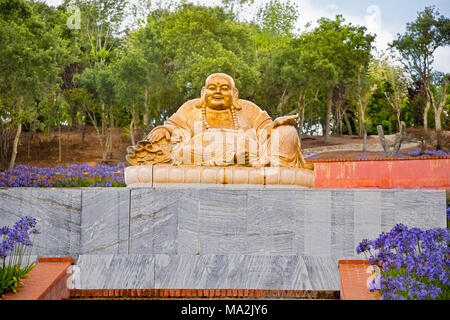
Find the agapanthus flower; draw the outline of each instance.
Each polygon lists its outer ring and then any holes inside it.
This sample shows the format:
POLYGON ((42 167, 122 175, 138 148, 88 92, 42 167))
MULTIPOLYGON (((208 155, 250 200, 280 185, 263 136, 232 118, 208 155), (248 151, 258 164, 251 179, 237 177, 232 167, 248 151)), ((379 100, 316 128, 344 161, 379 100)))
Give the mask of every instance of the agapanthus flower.
POLYGON ((60 165, 50 168, 31 167, 19 165, 13 170, 7 170, 0 174, 0 187, 76 187, 101 186, 111 187, 118 186, 125 186, 123 169, 125 168, 125 164, 121 163, 115 166, 109 166, 97 165, 91 168, 87 164, 81 165, 71 164, 65 169, 60 165))
MULTIPOLYGON (((436 299, 441 293, 442 289, 428 282, 433 281, 447 287, 450 283, 449 276, 450 265, 449 256, 449 234, 448 229, 440 228, 425 230, 414 228, 408 229, 404 224, 397 224, 390 232, 381 234, 377 239, 371 241, 364 239, 356 248, 357 253, 369 251, 370 255, 368 259, 370 264, 381 266, 382 270, 380 278, 381 299, 401 299, 406 297, 412 299, 436 299), (370 250, 371 246, 374 250, 373 254, 370 250)), ((370 284, 369 288, 374 289, 374 284, 370 284)))

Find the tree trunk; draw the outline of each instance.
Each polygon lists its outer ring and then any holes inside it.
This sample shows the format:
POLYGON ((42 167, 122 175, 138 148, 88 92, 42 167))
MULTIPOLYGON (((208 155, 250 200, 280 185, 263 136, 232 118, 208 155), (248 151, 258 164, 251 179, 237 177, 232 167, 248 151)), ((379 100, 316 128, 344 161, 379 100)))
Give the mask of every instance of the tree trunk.
POLYGON ((145 87, 145 103, 144 107, 145 109, 143 117, 144 126, 145 132, 147 129, 148 124, 149 126, 149 108, 148 103, 149 91, 149 87, 147 84, 145 87))
POLYGON ((81 143, 82 146, 84 146, 85 139, 86 125, 84 122, 82 125, 81 143))
POLYGON ((10 161, 8 169, 12 171, 14 167, 17 154, 17 150, 21 132, 22 130, 22 125, 20 122, 17 126, 16 134, 13 143, 12 152, 10 161))
POLYGON ((441 122, 440 115, 442 114, 435 109, 434 111, 435 121, 435 130, 437 131, 441 130, 441 122))
POLYGON ((363 146, 362 151, 365 152, 367 151, 367 132, 364 124, 363 129, 363 146))
POLYGON ((33 121, 30 125, 30 126, 27 137, 28 138, 27 145, 27 158, 30 159, 30 146, 32 137, 32 133, 33 121))
POLYGON ((425 129, 427 129, 427 125, 425 128, 425 121, 430 105, 433 107, 435 120, 435 127, 436 131, 442 130, 441 129, 441 121, 440 116, 445 105, 447 97, 446 91, 447 91, 448 84, 448 80, 445 80, 445 81, 442 88, 442 97, 440 103, 439 101, 439 106, 437 106, 437 101, 436 101, 433 93, 428 85, 429 84, 425 84, 425 89, 428 97, 427 102, 426 108, 424 114, 424 125, 425 129))
POLYGON ((309 112, 308 127, 308 133, 310 134, 312 133, 311 130, 313 122, 312 108, 309 108, 309 112))
POLYGON ((112 159, 113 140, 114 123, 114 119, 112 111, 110 111, 109 114, 110 119, 109 138, 109 142, 107 152, 107 157, 108 159, 112 159))
POLYGON ((444 107, 446 105, 447 95, 447 89, 449 82, 446 80, 443 86, 442 90, 442 97, 439 103, 439 106, 436 107, 436 103, 435 103, 434 99, 432 99, 434 112, 435 116, 435 127, 436 131, 440 131, 442 129, 441 124, 441 119, 440 117, 444 107))
POLYGON ((298 122, 298 126, 297 130, 299 138, 301 139, 301 136, 303 132, 304 119, 305 101, 306 90, 305 90, 300 94, 298 102, 298 116, 299 114, 298 122))
POLYGON ((74 128, 70 127, 67 129, 69 129, 66 137, 65 150, 66 156, 70 159, 71 159, 72 153, 72 147, 71 149, 72 143, 72 134, 71 136, 72 130, 74 128))
POLYGON ((336 130, 339 136, 343 135, 342 134, 343 120, 343 111, 341 107, 340 106, 336 106, 336 118, 337 130, 336 130))
POLYGON ((134 110, 132 110, 132 119, 130 123, 130 131, 129 129, 130 133, 131 145, 135 146, 134 131, 135 115, 134 110))
POLYGON ((62 153, 61 136, 61 127, 59 122, 58 125, 58 152, 59 150, 58 157, 58 162, 61 162, 62 160, 62 153))
POLYGON ((102 103, 101 121, 101 134, 104 135, 105 135, 105 130, 106 132, 105 128, 106 124, 105 117, 105 105, 106 104, 102 103))
POLYGON ((359 71, 358 73, 358 78, 357 76, 358 86, 358 90, 357 88, 358 94, 358 99, 360 123, 359 122, 360 132, 360 137, 362 134, 363 138, 363 145, 362 150, 364 153, 367 149, 367 133, 365 125, 365 108, 364 108, 362 99, 361 94, 361 75, 359 71))
POLYGON ((332 102, 334 86, 330 86, 328 94, 328 101, 326 118, 325 129, 325 143, 327 144, 329 143, 330 127, 331 116, 332 102))
POLYGON ((304 117, 305 110, 305 106, 302 106, 300 110, 299 119, 299 125, 298 130, 299 136, 300 138, 303 132, 304 121, 305 115, 304 117))
POLYGON ((424 129, 427 130, 428 128, 428 123, 427 118, 428 112, 430 108, 430 101, 428 96, 426 103, 426 106, 425 107, 423 116, 424 120, 424 129))
POLYGON ((343 116, 344 120, 346 124, 348 133, 349 135, 353 135, 353 132, 351 124, 348 117, 346 113, 344 113, 343 116))
POLYGON ((401 126, 399 132, 399 136, 395 138, 393 146, 389 146, 386 141, 384 135, 383 130, 381 125, 378 125, 377 128, 379 138, 386 156, 387 157, 395 157, 398 153, 400 149, 401 145, 403 141, 406 137, 406 126, 404 122, 401 122, 401 126))

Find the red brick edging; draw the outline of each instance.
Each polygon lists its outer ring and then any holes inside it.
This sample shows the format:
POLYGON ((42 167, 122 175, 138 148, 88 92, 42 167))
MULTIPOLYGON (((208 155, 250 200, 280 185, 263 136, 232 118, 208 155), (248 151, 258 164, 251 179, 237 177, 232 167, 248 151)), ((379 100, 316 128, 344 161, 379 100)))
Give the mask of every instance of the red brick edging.
POLYGON ((16 294, 9 292, 3 298, 3 300, 61 300, 70 296, 70 290, 67 285, 68 279, 71 275, 68 269, 71 265, 76 264, 75 260, 70 257, 64 257, 62 258, 39 258, 37 263, 30 272, 27 278, 22 279, 22 286, 19 287, 16 294))
POLYGON ((173 299, 250 299, 254 300, 261 299, 328 299, 339 299, 339 291, 324 291, 302 290, 277 290, 243 289, 103 289, 85 290, 75 289, 71 291, 70 299, 106 300, 119 299, 125 300, 132 299, 150 299, 155 300, 162 299, 166 300, 173 299))
POLYGON ((377 294, 369 291, 367 287, 367 280, 370 275, 367 271, 370 263, 366 260, 339 260, 338 263, 341 285, 341 300, 378 300, 377 294))

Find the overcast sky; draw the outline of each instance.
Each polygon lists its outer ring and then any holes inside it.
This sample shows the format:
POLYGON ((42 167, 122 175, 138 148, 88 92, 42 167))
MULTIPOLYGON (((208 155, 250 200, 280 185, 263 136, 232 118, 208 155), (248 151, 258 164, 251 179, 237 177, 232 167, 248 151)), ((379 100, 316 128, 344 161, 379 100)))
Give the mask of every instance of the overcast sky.
MULTIPOLYGON (((316 0, 290 0, 299 7, 300 16, 297 25, 297 29, 304 29, 304 25, 308 22, 314 23, 320 17, 334 18, 336 14, 342 14, 346 21, 358 25, 363 25, 367 27, 368 31, 377 35, 376 42, 377 49, 382 50, 386 49, 389 42, 396 38, 397 33, 401 33, 405 32, 406 23, 415 20, 419 11, 423 11, 424 7, 432 5, 436 6, 440 13, 448 17, 450 12, 450 1, 446 0, 434 0, 428 1, 408 0, 316 0)), ((436 50, 434 68, 439 71, 450 73, 450 46, 436 50)), ((251 20, 259 7, 268 1, 266 0, 255 0, 252 6, 243 7, 243 11, 238 16, 243 19, 251 20)), ((221 0, 195 0, 190 2, 211 5, 221 5, 221 0)), ((50 5, 58 5, 62 3, 62 0, 43 0, 50 5)))

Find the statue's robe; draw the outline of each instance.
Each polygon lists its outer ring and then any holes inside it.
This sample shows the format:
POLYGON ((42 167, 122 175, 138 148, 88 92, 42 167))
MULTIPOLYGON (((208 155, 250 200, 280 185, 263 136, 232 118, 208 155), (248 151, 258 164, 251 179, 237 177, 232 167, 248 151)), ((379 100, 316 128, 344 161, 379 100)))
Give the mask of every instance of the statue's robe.
POLYGON ((208 131, 202 123, 202 110, 199 99, 193 99, 185 103, 161 126, 167 129, 171 134, 171 159, 174 164, 217 165, 231 165, 235 164, 257 166, 276 166, 301 167, 304 162, 301 153, 300 142, 295 128, 291 125, 282 125, 272 129, 273 122, 268 114, 250 101, 239 99, 236 108, 236 112, 239 130, 234 130, 234 125, 231 109, 218 110, 206 108, 206 119, 209 125, 208 131))

